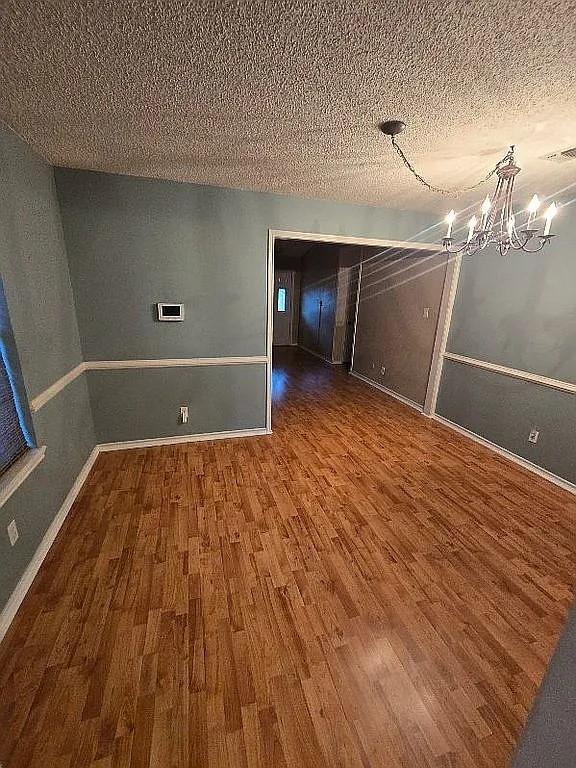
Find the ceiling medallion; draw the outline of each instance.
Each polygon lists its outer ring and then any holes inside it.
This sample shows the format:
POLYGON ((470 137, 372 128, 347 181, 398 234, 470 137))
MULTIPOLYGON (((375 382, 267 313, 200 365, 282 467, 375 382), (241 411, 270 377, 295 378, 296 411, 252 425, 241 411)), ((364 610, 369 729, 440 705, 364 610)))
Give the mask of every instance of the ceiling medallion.
POLYGON ((452 209, 446 217, 448 227, 443 242, 444 251, 453 254, 471 255, 491 245, 495 245, 503 256, 511 250, 520 250, 531 253, 540 251, 556 236, 550 232, 552 220, 559 209, 553 201, 546 210, 543 232, 535 224, 536 215, 541 203, 537 195, 533 196, 525 211, 524 221, 520 224, 515 213, 513 200, 515 179, 521 169, 515 164, 514 145, 488 174, 478 182, 470 186, 458 189, 443 189, 427 182, 413 167, 396 141, 396 136, 406 128, 405 122, 394 120, 381 123, 379 128, 383 133, 391 138, 392 145, 406 166, 419 182, 432 191, 444 194, 453 194, 471 190, 488 181, 495 174, 497 178, 496 186, 493 197, 487 196, 480 207, 480 217, 472 216, 469 221, 466 241, 455 245, 452 235, 453 226, 456 219, 456 212, 452 209))

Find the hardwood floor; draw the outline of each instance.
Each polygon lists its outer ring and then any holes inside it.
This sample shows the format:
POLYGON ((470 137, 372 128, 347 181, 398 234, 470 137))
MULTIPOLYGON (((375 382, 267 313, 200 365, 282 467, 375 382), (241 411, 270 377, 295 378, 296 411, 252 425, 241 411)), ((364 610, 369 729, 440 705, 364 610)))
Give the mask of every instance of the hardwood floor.
POLYGON ((0 759, 5 767, 201 766, 208 768, 357 768, 505 768, 572 600, 576 570, 575 498, 376 391, 300 352, 281 353, 274 375, 274 435, 267 437, 132 450, 101 455, 0 650, 0 759))

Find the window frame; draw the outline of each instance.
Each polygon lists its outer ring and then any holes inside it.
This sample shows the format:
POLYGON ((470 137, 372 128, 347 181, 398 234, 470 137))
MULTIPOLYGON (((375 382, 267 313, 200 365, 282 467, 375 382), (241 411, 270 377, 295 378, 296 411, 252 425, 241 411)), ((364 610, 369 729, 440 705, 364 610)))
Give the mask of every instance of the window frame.
POLYGON ((9 310, 2 280, 0 278, 0 357, 11 389, 14 404, 24 439, 28 448, 11 463, 6 468, 0 475, 0 507, 2 507, 10 497, 44 458, 47 446, 38 446, 36 438, 19 358, 9 314, 9 310))
POLYGON ((279 286, 277 290, 276 305, 276 311, 280 313, 285 313, 287 310, 286 306, 287 302, 287 289, 283 286, 279 286), (282 304, 282 308, 280 308, 280 293, 282 292, 283 299, 282 304))

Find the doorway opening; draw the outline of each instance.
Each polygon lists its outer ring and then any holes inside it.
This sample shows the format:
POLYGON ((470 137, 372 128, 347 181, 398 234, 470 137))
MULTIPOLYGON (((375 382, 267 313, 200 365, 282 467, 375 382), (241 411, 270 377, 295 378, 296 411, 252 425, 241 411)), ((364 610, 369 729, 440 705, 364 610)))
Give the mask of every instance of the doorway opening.
POLYGON ((330 364, 349 367, 351 362, 354 324, 359 275, 361 262, 379 252, 377 247, 293 239, 277 238, 274 245, 273 351, 273 355, 281 352, 282 347, 298 347, 330 364))
POLYGON ((426 413, 432 412, 458 274, 459 260, 449 262, 436 244, 362 239, 291 232, 271 231, 269 235, 269 307, 268 346, 269 374, 268 423, 271 429, 273 376, 284 391, 287 367, 297 361, 319 358, 331 372, 346 372, 426 413))

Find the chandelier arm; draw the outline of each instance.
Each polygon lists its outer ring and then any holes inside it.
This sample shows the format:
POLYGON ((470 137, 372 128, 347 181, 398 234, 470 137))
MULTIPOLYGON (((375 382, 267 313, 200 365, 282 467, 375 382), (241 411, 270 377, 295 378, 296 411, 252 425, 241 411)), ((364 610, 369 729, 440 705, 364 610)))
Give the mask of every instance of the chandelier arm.
POLYGON ((395 140, 395 136, 391 134, 391 141, 392 145, 402 160, 404 164, 420 183, 429 189, 430 191, 445 194, 457 195, 461 193, 475 189, 488 181, 499 169, 503 165, 509 162, 513 155, 513 147, 511 147, 507 154, 494 166, 484 178, 473 184, 465 187, 449 189, 439 187, 429 182, 420 175, 413 166, 404 153, 402 149, 395 140))
POLYGON ((531 249, 524 247, 521 248, 524 252, 529 253, 536 253, 540 251, 546 246, 547 242, 545 239, 541 239, 540 245, 538 247, 531 249))

